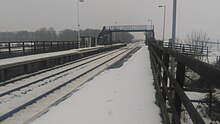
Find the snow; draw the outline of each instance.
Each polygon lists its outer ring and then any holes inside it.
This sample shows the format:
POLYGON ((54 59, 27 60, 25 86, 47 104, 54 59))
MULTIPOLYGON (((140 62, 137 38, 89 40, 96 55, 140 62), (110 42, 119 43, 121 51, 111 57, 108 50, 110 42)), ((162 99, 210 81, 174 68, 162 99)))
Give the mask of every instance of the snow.
POLYGON ((220 51, 212 51, 209 56, 210 65, 211 64, 212 64, 216 62, 216 57, 219 56, 220 56, 220 51))
POLYGON ((210 64, 212 64, 216 62, 216 57, 219 56, 220 56, 220 49, 219 49, 217 44, 208 44, 209 49, 210 47, 209 60, 210 64))
MULTIPOLYGON (((99 56, 93 57, 92 59, 84 60, 86 61, 81 61, 72 65, 66 66, 64 68, 70 67, 69 68, 77 67, 68 71, 65 69, 60 68, 55 70, 50 71, 47 73, 56 72, 60 72, 64 71, 63 73, 56 75, 53 76, 49 78, 39 81, 35 84, 33 84, 18 91, 12 93, 1 98, 0 99, 0 109, 3 111, 0 111, 0 115, 9 111, 10 110, 15 108, 25 103, 26 103, 32 99, 37 97, 41 95, 44 93, 48 92, 48 89, 52 89, 59 86, 61 84, 72 79, 74 77, 76 77, 90 70, 99 64, 100 64, 109 59, 109 57, 112 57, 117 55, 123 52, 124 51, 119 51, 121 52, 109 52, 112 54, 107 53, 99 56), (96 60, 94 62, 88 63, 84 65, 81 64, 92 60, 96 60), (105 58, 96 59, 102 56, 105 56, 105 58), (79 67, 76 66, 78 65, 83 65, 79 67)), ((1 90, 3 94, 5 91, 9 91, 15 88, 14 87, 13 84, 11 87, 7 85, 6 87, 2 87, 2 90, 0 87, 0 92, 1 94, 1 90)), ((25 80, 28 82, 22 81, 24 80, 19 81, 21 86, 23 86, 25 83, 28 84, 37 80, 39 80, 39 78, 34 80, 34 78, 29 79, 31 80, 25 80)), ((40 76, 42 77, 47 74, 45 73, 40 76)))
POLYGON ((50 123, 57 124, 63 123, 62 124, 74 123, 79 124, 142 124, 146 123, 157 124, 161 123, 160 110, 155 103, 155 90, 153 84, 153 77, 150 65, 149 55, 148 51, 147 46, 143 46, 140 50, 133 54, 131 58, 127 61, 119 68, 113 68, 105 71, 93 79, 89 81, 85 84, 76 92, 69 98, 56 106, 52 107, 49 112, 44 115, 33 122, 33 124, 46 124, 50 123))
POLYGON ((102 47, 104 46, 98 46, 94 47, 90 47, 86 48, 74 49, 62 51, 54 52, 47 53, 37 54, 24 56, 9 58, 4 59, 0 59, 0 68, 3 68, 10 67, 11 65, 16 66, 14 65, 19 65, 20 63, 24 63, 24 62, 26 63, 36 61, 42 60, 55 57, 68 55, 71 54, 75 54, 73 53, 77 54, 79 52, 87 50, 97 49, 102 47))
POLYGON ((44 59, 50 57, 52 58, 53 57, 64 55, 74 53, 77 51, 75 50, 68 50, 66 51, 61 51, 57 52, 45 53, 32 55, 17 57, 2 59, 0 61, 0 66, 11 65, 18 63, 22 63, 23 62, 36 60, 40 59, 44 59))

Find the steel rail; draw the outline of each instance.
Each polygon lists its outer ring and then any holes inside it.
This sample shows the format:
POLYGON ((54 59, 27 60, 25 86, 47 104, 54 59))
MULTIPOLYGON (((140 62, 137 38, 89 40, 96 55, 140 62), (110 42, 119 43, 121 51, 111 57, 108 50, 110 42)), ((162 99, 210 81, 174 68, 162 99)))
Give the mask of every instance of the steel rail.
MULTIPOLYGON (((21 89, 37 83, 49 78, 50 78, 63 73, 70 70, 80 67, 92 62, 102 58, 106 56, 105 54, 95 59, 91 60, 87 62, 85 62, 79 65, 72 67, 56 73, 45 77, 32 82, 21 86, 15 88, 0 94, 0 98, 1 97, 3 96, 19 90, 21 89)), ((106 54, 109 55, 113 53, 118 52, 116 51, 115 51, 111 53, 106 54)), ((73 62, 72 64, 74 64, 73 62)))
POLYGON ((54 70, 62 67, 76 63, 84 60, 89 59, 102 54, 105 54, 110 51, 105 51, 107 52, 101 52, 103 53, 96 54, 83 58, 72 61, 61 65, 58 65, 54 67, 42 70, 42 71, 35 72, 24 76, 20 76, 20 77, 9 80, 8 81, 0 82, 0 86, 4 86, 11 83, 21 80, 23 80, 23 79, 31 77, 39 74, 44 73, 48 71, 54 70))
POLYGON ((42 73, 46 73, 45 72, 54 70, 68 65, 73 64, 77 62, 85 60, 101 54, 106 54, 104 53, 100 53, 98 54, 97 54, 83 58, 76 60, 75 60, 71 62, 66 63, 61 65, 56 66, 51 68, 45 69, 41 71, 36 72, 22 76, 12 79, 11 79, 7 81, 5 81, 0 83, 0 86, 4 86, 11 83, 21 80, 23 80, 23 79, 38 75, 42 73))

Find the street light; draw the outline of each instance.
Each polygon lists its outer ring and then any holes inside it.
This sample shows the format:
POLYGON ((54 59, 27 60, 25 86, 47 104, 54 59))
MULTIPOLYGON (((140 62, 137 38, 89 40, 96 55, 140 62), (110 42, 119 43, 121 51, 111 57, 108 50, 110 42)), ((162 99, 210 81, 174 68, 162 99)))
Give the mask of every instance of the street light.
POLYGON ((177 0, 173 0, 173 16, 172 29, 172 48, 173 50, 175 46, 176 32, 176 16, 177 4, 177 0))
MULTIPOLYGON (((114 39, 113 43, 116 43, 116 32, 114 32, 114 39)), ((116 27, 117 22, 114 22, 114 23, 116 27)))
MULTIPOLYGON (((173 15, 172 30, 172 37, 171 41, 172 49, 173 51, 175 49, 175 45, 176 33, 176 16, 177 4, 177 0, 173 0, 173 15)), ((171 57, 171 72, 174 76, 174 59, 175 58, 171 57)))
POLYGON ((78 25, 77 23, 78 29, 77 36, 78 44, 78 48, 80 48, 80 9, 79 4, 80 2, 84 2, 84 0, 77 0, 77 21, 78 25))
POLYGON ((165 5, 163 6, 157 6, 159 7, 163 7, 164 9, 164 15, 163 28, 163 43, 165 39, 165 29, 166 17, 166 6, 165 5))

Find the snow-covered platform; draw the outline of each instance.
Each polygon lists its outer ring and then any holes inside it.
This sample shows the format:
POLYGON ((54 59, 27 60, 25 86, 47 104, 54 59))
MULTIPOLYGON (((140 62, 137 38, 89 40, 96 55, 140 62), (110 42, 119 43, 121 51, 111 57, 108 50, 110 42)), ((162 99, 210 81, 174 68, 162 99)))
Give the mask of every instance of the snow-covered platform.
POLYGON ((55 66, 58 65, 73 61, 74 60, 91 55, 97 54, 98 53, 115 49, 126 46, 126 44, 118 43, 120 44, 106 45, 102 45, 94 47, 82 48, 56 52, 46 53, 31 55, 24 56, 11 58, 4 59, 0 59, 0 82, 8 80, 17 76, 31 73, 44 69, 50 68, 55 66))
MULTIPOLYGON (((31 55, 24 56, 11 58, 4 59, 0 59, 0 69, 9 67, 14 66, 18 66, 22 64, 25 64, 32 63, 44 60, 47 60, 51 58, 56 58, 64 56, 73 55, 85 52, 96 51, 94 50, 102 49, 108 47, 108 46, 96 46, 97 47, 93 47, 85 48, 75 49, 63 51, 54 52, 46 53, 31 55)), ((117 45, 113 45, 115 46, 122 45, 120 44, 115 44, 117 45)), ((109 44, 109 48, 110 46, 109 44)))
POLYGON ((147 124, 145 123, 154 124, 159 124, 163 122, 160 116, 160 111, 159 107, 155 103, 155 90, 153 84, 153 77, 150 65, 150 61, 149 54, 147 46, 143 46, 140 50, 133 54, 121 67, 115 66, 115 67, 105 71, 79 88, 80 89, 70 97, 56 106, 52 107, 49 112, 32 122, 34 124, 69 124, 73 123, 78 124, 147 124))

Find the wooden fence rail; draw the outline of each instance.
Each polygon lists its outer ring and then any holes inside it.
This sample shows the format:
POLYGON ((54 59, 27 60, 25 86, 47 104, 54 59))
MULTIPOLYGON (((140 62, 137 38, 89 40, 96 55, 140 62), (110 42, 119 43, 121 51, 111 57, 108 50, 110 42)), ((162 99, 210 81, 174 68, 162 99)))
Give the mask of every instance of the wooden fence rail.
MULTIPOLYGON (((182 107, 182 104, 186 110, 189 114, 190 117, 195 124, 205 124, 204 120, 203 119, 197 111, 193 105, 191 100, 186 95, 184 90, 186 89, 184 86, 186 67, 189 68, 196 73, 201 77, 212 85, 218 88, 220 88, 220 69, 208 64, 198 60, 178 50, 171 50, 170 47, 163 47, 160 42, 160 45, 155 42, 149 42, 149 48, 153 72, 159 101, 165 101, 160 104, 162 108, 163 107, 165 106, 166 108, 161 109, 163 113, 167 113, 167 108, 168 110, 166 103, 168 103, 170 107, 172 114, 172 118, 171 118, 165 114, 163 117, 166 122, 166 123, 181 124, 180 120, 182 107), (176 65, 177 63, 175 74, 172 74, 169 69, 169 61, 172 56, 176 61, 176 65), (165 120, 169 120, 169 122, 168 122, 165 120)), ((212 105, 212 101, 210 101, 210 105, 212 105)))

